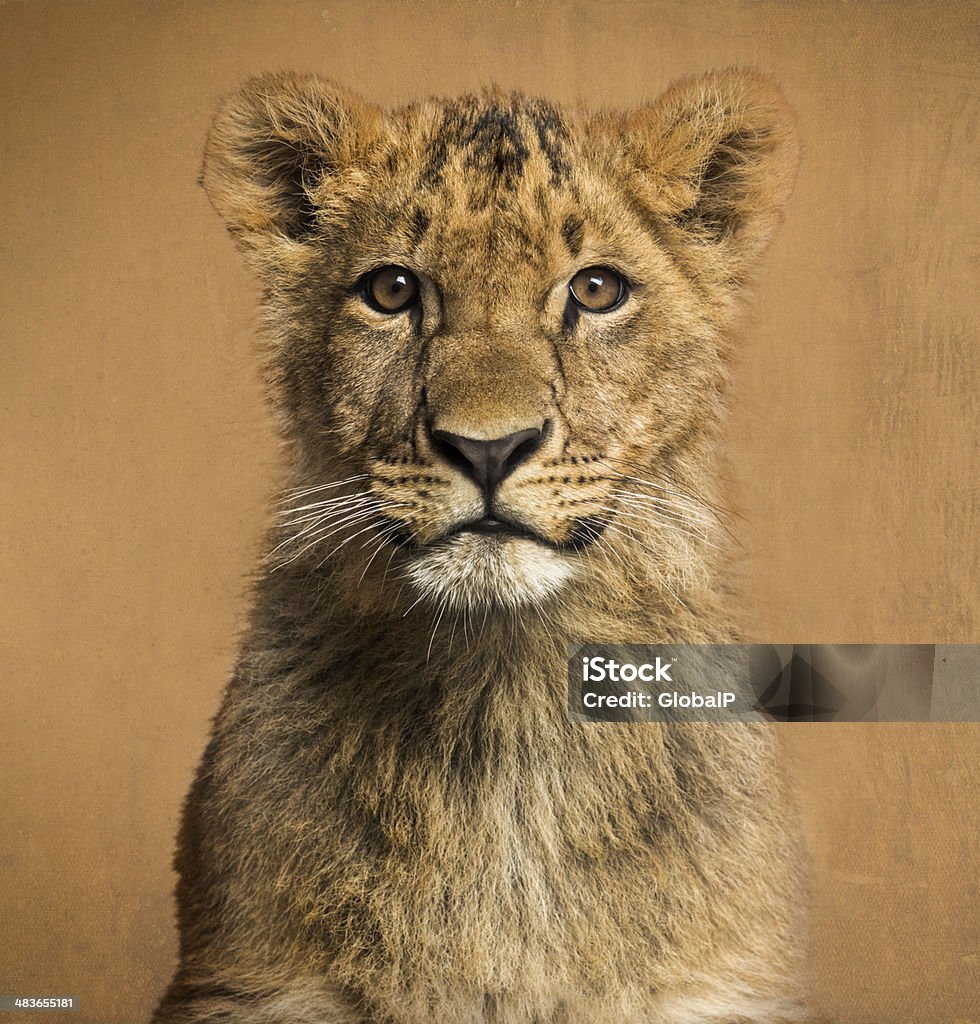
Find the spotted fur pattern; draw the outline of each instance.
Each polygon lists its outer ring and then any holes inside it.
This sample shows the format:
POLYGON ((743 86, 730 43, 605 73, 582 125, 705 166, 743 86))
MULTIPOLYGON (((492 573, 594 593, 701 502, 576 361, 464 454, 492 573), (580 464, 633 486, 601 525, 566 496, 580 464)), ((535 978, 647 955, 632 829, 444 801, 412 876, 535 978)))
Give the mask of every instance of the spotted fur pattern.
POLYGON ((252 624, 186 807, 177 856, 181 963, 154 1020, 159 1024, 556 1024, 787 1021, 800 1018, 800 851, 768 733, 760 727, 579 726, 566 721, 563 670, 566 641, 727 641, 736 630, 721 576, 724 534, 716 496, 714 444, 744 282, 777 223, 796 169, 794 122, 775 86, 751 72, 730 71, 680 83, 637 111, 596 114, 500 91, 384 111, 314 76, 274 75, 252 80, 222 105, 208 139, 202 183, 264 287, 267 375, 292 478, 256 589, 252 624), (436 434, 490 440, 532 428, 536 445, 496 488, 493 512, 516 532, 492 537, 466 528, 487 512, 486 497, 436 434), (390 264, 413 272, 420 299, 396 316, 371 307, 364 291, 372 271, 390 264), (597 314, 572 302, 567 284, 582 268, 609 267, 626 285, 624 301, 597 314))

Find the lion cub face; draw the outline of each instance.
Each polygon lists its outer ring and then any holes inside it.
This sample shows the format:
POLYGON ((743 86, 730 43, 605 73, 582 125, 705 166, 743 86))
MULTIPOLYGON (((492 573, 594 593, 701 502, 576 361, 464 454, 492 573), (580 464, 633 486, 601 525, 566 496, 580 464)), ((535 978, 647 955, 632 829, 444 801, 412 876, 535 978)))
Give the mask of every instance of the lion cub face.
POLYGON ((662 574, 695 561, 712 528, 694 492, 718 410, 728 336, 743 275, 770 235, 791 185, 797 156, 790 118, 775 88, 749 73, 729 73, 680 84, 650 107, 624 115, 564 114, 546 102, 496 93, 384 112, 314 77, 272 76, 253 80, 222 107, 209 138, 202 181, 263 281, 273 344, 270 375, 296 455, 299 484, 283 554, 315 560, 334 555, 364 569, 386 547, 421 593, 456 608, 541 602, 574 579, 654 563, 662 574))

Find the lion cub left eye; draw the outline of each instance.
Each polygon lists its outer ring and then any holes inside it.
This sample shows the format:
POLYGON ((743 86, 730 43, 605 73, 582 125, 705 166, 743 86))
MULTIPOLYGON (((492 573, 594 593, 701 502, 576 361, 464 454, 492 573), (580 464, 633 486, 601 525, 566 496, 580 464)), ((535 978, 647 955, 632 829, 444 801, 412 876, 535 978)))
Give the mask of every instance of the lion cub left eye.
POLYGON ((618 306, 626 296, 627 290, 625 283, 618 274, 606 267, 589 267, 578 272, 569 283, 569 292, 574 302, 583 309, 592 312, 607 312, 618 306))
POLYGON ((370 305, 379 312, 393 314, 407 309, 416 299, 419 293, 419 283, 417 277, 408 269, 395 266, 385 266, 375 271, 368 277, 364 293, 370 305))

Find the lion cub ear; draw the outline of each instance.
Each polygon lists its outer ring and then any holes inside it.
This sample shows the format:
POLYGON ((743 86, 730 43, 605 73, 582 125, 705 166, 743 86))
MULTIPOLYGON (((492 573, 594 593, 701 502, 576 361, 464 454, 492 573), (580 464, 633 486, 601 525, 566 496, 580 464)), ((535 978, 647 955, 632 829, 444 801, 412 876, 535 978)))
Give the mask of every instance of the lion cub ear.
POLYGON ((712 270, 729 280, 738 279, 770 241, 793 187, 800 156, 795 118, 777 85, 750 70, 733 69, 677 82, 653 104, 627 117, 627 133, 636 171, 635 188, 639 199, 654 214, 670 241, 683 248, 690 259, 711 254, 707 265, 699 268, 702 272, 712 270))
POLYGON ((205 149, 201 182, 210 200, 241 247, 251 250, 274 238, 302 241, 314 228, 317 206, 314 195, 327 179, 355 166, 363 157, 381 112, 349 93, 316 76, 279 73, 252 78, 222 103, 211 126, 205 149))

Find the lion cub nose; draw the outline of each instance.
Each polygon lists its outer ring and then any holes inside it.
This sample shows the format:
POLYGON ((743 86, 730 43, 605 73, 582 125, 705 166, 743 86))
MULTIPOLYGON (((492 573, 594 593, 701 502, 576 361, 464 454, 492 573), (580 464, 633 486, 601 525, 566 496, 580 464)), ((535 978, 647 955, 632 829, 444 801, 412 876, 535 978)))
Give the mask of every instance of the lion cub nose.
POLYGON ((499 483, 521 463, 533 454, 541 445, 544 434, 543 429, 529 428, 490 440, 474 439, 441 430, 429 430, 433 447, 446 459, 463 470, 489 497, 499 483))

